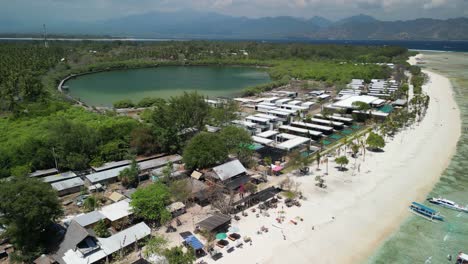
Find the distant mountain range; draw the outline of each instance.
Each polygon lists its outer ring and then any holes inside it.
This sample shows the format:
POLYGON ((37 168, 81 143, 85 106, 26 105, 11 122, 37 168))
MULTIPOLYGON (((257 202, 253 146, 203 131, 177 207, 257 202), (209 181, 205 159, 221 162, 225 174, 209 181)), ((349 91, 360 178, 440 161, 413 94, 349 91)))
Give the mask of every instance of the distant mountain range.
POLYGON ((468 18, 458 18, 443 20, 425 18, 405 21, 381 21, 366 15, 357 15, 337 21, 333 21, 318 16, 307 19, 285 16, 256 18, 236 17, 212 13, 197 12, 190 10, 183 10, 175 12, 154 12, 101 21, 89 22, 57 21, 26 21, 18 19, 18 21, 0 21, 0 33, 42 33, 42 23, 46 23, 50 33, 71 35, 80 34, 102 35, 122 37, 159 38, 198 38, 221 39, 286 39, 290 38, 313 39, 334 39, 363 40, 370 39, 393 40, 468 40, 468 18))

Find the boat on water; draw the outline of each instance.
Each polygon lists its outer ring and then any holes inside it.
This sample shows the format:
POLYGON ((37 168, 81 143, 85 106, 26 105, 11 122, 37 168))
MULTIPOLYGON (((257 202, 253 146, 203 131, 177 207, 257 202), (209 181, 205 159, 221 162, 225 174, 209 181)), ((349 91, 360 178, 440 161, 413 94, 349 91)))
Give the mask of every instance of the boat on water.
POLYGON ((460 252, 457 258, 456 264, 468 264, 468 254, 467 254, 460 252))
POLYGON ((435 197, 427 199, 429 202, 444 207, 458 211, 464 212, 468 213, 468 208, 466 207, 461 206, 450 200, 449 200, 442 198, 433 198, 435 197))
POLYGON ((431 221, 436 220, 442 221, 445 219, 439 213, 433 209, 421 204, 416 202, 412 202, 412 203, 409 207, 410 211, 418 215, 431 221))

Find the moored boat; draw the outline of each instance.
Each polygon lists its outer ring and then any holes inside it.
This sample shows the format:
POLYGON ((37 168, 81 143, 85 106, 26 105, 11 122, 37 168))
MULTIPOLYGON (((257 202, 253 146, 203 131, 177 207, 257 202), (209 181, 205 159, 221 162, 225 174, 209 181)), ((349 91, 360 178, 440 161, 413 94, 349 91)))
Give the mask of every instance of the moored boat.
POLYGON ((442 198, 437 198, 433 197, 428 199, 429 202, 440 206, 455 210, 468 213, 468 208, 466 207, 461 206, 450 200, 442 198))
POLYGON ((439 213, 433 209, 421 204, 416 202, 412 202, 412 203, 409 207, 410 210, 414 213, 429 220, 437 220, 442 221, 445 219, 439 213))
POLYGON ((456 264, 468 264, 468 254, 467 254, 460 252, 457 258, 457 260, 456 264))

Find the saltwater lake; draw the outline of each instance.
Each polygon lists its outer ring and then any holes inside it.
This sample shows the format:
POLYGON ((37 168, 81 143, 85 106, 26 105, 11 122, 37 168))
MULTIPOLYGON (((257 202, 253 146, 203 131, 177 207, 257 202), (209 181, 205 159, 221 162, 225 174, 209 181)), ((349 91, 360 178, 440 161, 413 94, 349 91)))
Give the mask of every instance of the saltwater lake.
POLYGON ((68 94, 77 99, 91 106, 111 106, 113 102, 125 99, 131 99, 134 103, 145 97, 153 97, 168 98, 181 94, 185 91, 195 91, 209 97, 234 97, 240 95, 243 88, 271 82, 271 78, 264 70, 251 67, 217 66, 159 66, 161 67, 151 68, 120 70, 96 73, 80 76, 70 80, 64 84, 69 87, 68 94))

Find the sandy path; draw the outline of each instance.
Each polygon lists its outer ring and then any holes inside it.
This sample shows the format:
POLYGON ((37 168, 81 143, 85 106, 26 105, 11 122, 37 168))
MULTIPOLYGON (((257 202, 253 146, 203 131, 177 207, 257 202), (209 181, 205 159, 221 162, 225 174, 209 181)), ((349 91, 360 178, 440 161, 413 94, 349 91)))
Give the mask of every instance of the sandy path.
POLYGON ((242 234, 253 237, 253 246, 247 245, 230 253, 224 253, 224 257, 215 263, 359 263, 365 261, 391 233, 395 231, 409 214, 407 207, 410 202, 423 200, 439 178, 455 152, 461 129, 460 114, 452 95, 451 84, 447 78, 431 72, 425 71, 430 77, 429 83, 422 88, 431 98, 430 105, 427 114, 421 123, 406 131, 400 133, 392 140, 388 141, 383 153, 366 152, 365 162, 362 155, 355 161, 351 158, 348 172, 339 171, 330 163, 330 174, 325 177, 328 188, 324 191, 315 187, 314 176, 297 178, 307 199, 300 208, 295 207, 286 209, 287 220, 298 216, 304 217, 304 221, 295 225, 288 223, 283 224, 282 229, 272 226, 276 215, 255 217, 252 213, 235 224, 240 228, 242 234), (260 235, 254 234, 263 225, 269 227, 271 232, 260 235), (360 174, 356 171, 360 163, 360 174))

